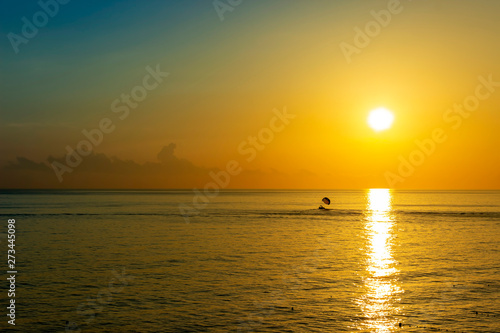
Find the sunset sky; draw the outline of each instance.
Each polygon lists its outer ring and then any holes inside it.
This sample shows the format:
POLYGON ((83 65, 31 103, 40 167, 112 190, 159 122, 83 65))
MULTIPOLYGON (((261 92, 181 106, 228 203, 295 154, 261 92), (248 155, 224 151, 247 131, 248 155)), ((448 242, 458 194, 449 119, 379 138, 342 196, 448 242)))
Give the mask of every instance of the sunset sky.
POLYGON ((500 20, 500 2, 492 0, 470 1, 443 0, 435 1, 284 1, 227 1, 73 1, 49 7, 47 15, 37 1, 6 0, 1 2, 0 27, 3 36, 0 48, 0 165, 0 188, 201 188, 230 161, 236 161, 242 172, 231 177, 227 188, 303 188, 500 189, 500 20), (108 131, 76 167, 66 165, 67 146, 74 148, 87 137, 81 131, 97 129, 104 118, 108 131), (378 132, 367 125, 369 111, 381 107, 390 110, 395 117, 391 128, 378 132), (121 98, 133 92, 144 98, 131 108, 121 98), (56 176, 53 161, 72 170, 56 176), (258 146, 252 148, 251 137, 256 137, 258 146))

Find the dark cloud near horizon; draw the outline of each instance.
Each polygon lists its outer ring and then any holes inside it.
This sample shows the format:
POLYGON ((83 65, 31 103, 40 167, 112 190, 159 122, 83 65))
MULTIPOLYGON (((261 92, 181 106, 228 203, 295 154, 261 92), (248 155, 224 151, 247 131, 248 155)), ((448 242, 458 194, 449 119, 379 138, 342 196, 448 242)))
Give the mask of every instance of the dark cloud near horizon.
POLYGON ((17 157, 15 162, 7 162, 7 164, 1 168, 3 169, 1 170, 30 170, 45 171, 49 171, 50 167, 46 164, 42 162, 38 163, 26 158, 22 157, 17 157))
POLYGON ((141 164, 131 160, 125 160, 115 157, 111 157, 101 153, 93 153, 82 158, 82 162, 71 171, 62 174, 63 181, 59 182, 52 165, 55 162, 66 165, 66 156, 58 157, 49 156, 46 162, 36 162, 24 157, 17 157, 15 161, 11 161, 1 167, 2 175, 0 179, 0 187, 5 188, 167 188, 192 187, 204 180, 208 182, 208 174, 211 169, 196 166, 188 160, 178 158, 175 154, 176 145, 172 143, 163 147, 158 156, 158 162, 149 162, 141 164))
MULTIPOLYGON (((72 172, 66 172, 62 175, 63 181, 59 182, 52 165, 54 161, 66 166, 65 156, 59 157, 48 156, 47 162, 37 162, 24 157, 17 157, 15 161, 11 161, 1 167, 0 187, 13 189, 18 188, 24 189, 35 188, 63 188, 73 189, 77 188, 96 189, 103 188, 132 189, 202 188, 208 183, 213 181, 209 173, 220 173, 220 169, 200 167, 188 160, 179 158, 175 155, 176 143, 170 143, 162 148, 157 157, 158 162, 148 162, 141 164, 132 160, 125 160, 100 153, 92 153, 88 156, 82 158, 81 164, 76 167, 72 168, 72 172)), ((289 187, 293 177, 275 170, 264 172, 260 170, 243 170, 241 174, 232 177, 228 187, 252 187, 247 184, 265 188, 272 188, 289 187)), ((318 178, 308 171, 301 171, 297 176, 318 178)))

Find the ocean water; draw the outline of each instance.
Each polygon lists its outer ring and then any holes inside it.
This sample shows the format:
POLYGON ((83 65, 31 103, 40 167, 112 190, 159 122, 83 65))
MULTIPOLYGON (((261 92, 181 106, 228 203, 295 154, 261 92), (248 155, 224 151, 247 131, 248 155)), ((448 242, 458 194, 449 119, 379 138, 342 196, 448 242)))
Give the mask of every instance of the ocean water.
MULTIPOLYGON (((3 320, 0 330, 26 332, 421 332, 437 331, 460 332, 500 332, 500 191, 396 191, 374 189, 363 191, 223 191, 204 201, 190 191, 1 191, 0 207, 3 221, 0 237, 2 251, 7 254, 7 219, 16 219, 16 327, 7 324, 6 309, 8 283, 2 283, 3 320), (323 195, 332 199, 331 210, 318 210, 323 195), (178 205, 193 206, 193 198, 199 207, 183 216, 178 205)), ((3 268, 5 280, 6 261, 3 268)))

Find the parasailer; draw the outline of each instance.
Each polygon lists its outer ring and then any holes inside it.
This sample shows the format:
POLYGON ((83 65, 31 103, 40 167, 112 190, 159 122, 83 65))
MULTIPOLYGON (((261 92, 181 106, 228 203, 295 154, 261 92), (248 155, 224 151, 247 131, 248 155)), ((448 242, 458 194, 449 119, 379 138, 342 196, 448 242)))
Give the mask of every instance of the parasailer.
MULTIPOLYGON (((331 202, 329 198, 328 197, 324 197, 322 200, 322 202, 326 204, 326 205, 330 205, 330 201, 331 202)), ((324 205, 320 205, 319 209, 328 209, 322 206, 324 205)))

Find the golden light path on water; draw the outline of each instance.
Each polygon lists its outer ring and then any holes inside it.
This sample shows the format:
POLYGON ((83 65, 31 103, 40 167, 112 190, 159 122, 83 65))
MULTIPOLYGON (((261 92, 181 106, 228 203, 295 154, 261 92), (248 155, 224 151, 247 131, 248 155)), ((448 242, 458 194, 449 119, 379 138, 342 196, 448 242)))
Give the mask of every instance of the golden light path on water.
POLYGON ((395 222, 392 210, 392 196, 389 189, 370 189, 367 194, 367 200, 365 232, 367 237, 367 263, 364 275, 363 295, 356 301, 365 317, 360 328, 372 332, 388 332, 396 329, 398 321, 395 317, 399 312, 398 297, 402 291, 398 284, 398 277, 399 271, 393 258, 393 236, 395 222))

